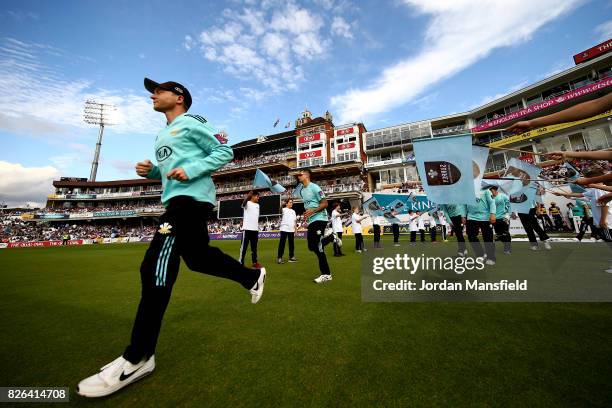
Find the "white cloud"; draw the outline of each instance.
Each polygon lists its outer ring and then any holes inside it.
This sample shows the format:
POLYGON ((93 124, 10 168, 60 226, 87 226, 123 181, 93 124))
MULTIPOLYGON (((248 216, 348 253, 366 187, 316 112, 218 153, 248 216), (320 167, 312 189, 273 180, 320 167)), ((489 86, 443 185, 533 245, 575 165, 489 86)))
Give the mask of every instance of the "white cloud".
POLYGON ((337 16, 332 20, 331 30, 332 34, 349 39, 352 39, 353 37, 350 24, 345 21, 342 17, 337 16))
POLYGON ((110 128, 111 131, 121 133, 155 133, 163 121, 160 115, 153 111, 148 97, 138 94, 131 90, 110 90, 95 88, 90 80, 66 78, 54 68, 56 62, 70 62, 76 60, 89 60, 78 57, 71 57, 63 51, 44 44, 28 43, 9 38, 0 42, 0 93, 12 96, 8 98, 0 98, 0 128, 13 133, 46 134, 71 133, 90 126, 83 122, 83 109, 85 100, 92 99, 117 105, 118 125, 110 128))
POLYGON ((612 20, 608 20, 608 21, 603 23, 599 25, 595 28, 595 32, 599 35, 599 40, 604 41, 609 39, 612 38, 612 20))
POLYGON ((199 36, 199 44, 204 58, 220 64, 225 72, 238 78, 256 80, 265 87, 267 93, 278 93, 285 90, 295 89, 304 78, 302 62, 325 58, 332 41, 324 36, 322 30, 325 23, 325 17, 297 4, 293 1, 284 2, 272 0, 262 2, 257 6, 250 6, 237 11, 227 9, 222 13, 221 22, 203 31, 199 36))
POLYGON ((479 61, 496 48, 515 45, 527 41, 539 28, 577 6, 582 0, 518 0, 512 1, 496 0, 402 0, 405 4, 421 14, 431 16, 425 36, 423 49, 417 55, 408 57, 383 71, 380 76, 363 88, 353 89, 331 98, 331 104, 337 111, 341 122, 366 119, 406 104, 435 83, 452 75, 479 61))
POLYGON ((27 12, 20 10, 7 10, 6 13, 11 17, 17 21, 20 22, 24 22, 27 20, 39 21, 40 17, 39 15, 32 12, 27 12))
POLYGON ((194 39, 189 35, 186 35, 184 39, 183 46, 186 50, 190 51, 193 47, 195 43, 194 39))
POLYGON ((53 192, 52 181, 60 177, 60 171, 56 168, 51 166, 39 167, 25 167, 19 163, 12 163, 5 161, 0 161, 0 202, 4 202, 9 205, 22 205, 27 202, 32 202, 41 203, 46 201, 46 196, 53 192))

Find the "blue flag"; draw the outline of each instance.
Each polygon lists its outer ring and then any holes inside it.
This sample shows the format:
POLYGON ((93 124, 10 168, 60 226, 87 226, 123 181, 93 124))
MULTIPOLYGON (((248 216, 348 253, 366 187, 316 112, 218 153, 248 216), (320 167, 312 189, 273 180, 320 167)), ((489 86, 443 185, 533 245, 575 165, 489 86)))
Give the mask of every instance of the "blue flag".
POLYGON ((303 185, 302 183, 298 183, 298 184, 294 190, 293 195, 294 199, 295 198, 301 199, 301 191, 303 187, 303 185))
POLYGON ((472 158, 473 154, 472 145, 472 134, 461 135, 415 140, 413 144, 417 168, 424 190, 431 201, 441 204, 474 204, 476 200, 476 193, 474 184, 473 165, 472 158))
POLYGON ((281 193, 285 191, 284 187, 276 182, 270 179, 264 172, 257 168, 253 184, 254 187, 260 187, 269 188, 273 192, 277 193, 281 193))
POLYGON ((580 173, 574 166, 567 162, 563 165, 562 171, 559 172, 561 176, 565 177, 569 185, 570 189, 572 193, 583 193, 587 190, 585 188, 579 185, 572 183, 580 177, 580 173))
POLYGON ((512 182, 509 196, 512 212, 528 214, 536 197, 537 186, 535 182, 530 180, 537 179, 542 169, 513 157, 508 163, 508 167, 502 177, 507 178, 513 178, 512 182))
POLYGON ((475 193, 475 197, 480 197, 481 184, 486 168, 487 161, 489 153, 489 148, 481 146, 472 146, 472 159, 474 187, 475 193))

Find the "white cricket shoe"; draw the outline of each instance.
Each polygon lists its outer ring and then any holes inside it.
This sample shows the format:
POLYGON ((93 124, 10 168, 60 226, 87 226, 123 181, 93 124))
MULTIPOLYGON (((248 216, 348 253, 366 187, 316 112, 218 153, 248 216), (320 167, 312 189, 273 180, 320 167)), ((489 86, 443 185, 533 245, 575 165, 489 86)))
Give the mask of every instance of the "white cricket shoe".
POLYGON ((133 364, 121 356, 110 363, 101 368, 99 372, 81 381, 77 386, 77 394, 87 397, 101 397, 109 395, 151 373, 155 368, 155 359, 153 355, 147 360, 143 359, 139 364, 133 364))
POLYGON ((530 250, 534 251, 538 251, 539 250, 539 246, 536 244, 537 245, 532 245, 530 248, 530 250))
POLYGON ((249 289, 252 296, 251 301, 252 304, 256 304, 261 298, 263 293, 265 280, 266 276, 266 269, 261 267, 260 272, 261 272, 259 277, 253 288, 249 289))
POLYGON ((331 275, 323 275, 323 274, 318 277, 314 279, 314 282, 319 284, 322 283, 333 280, 331 275))
POLYGON ((553 249, 552 248, 549 242, 547 241, 545 241, 543 242, 545 249, 549 250, 553 249))
POLYGON ((485 264, 488 265, 492 266, 496 264, 496 262, 495 261, 490 259, 486 259, 485 264))

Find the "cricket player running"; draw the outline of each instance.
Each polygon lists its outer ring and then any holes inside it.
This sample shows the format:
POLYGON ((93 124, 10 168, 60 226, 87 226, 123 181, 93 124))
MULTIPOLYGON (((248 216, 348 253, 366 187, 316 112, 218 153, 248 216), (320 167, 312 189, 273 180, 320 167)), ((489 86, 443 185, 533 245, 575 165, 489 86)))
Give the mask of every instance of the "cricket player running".
POLYGON ((308 249, 316 254, 318 260, 320 276, 314 279, 315 283, 321 284, 332 280, 332 276, 324 250, 324 246, 334 241, 339 247, 343 243, 331 229, 331 235, 325 236, 326 227, 328 222, 327 209, 328 203, 324 193, 319 186, 310 180, 311 174, 310 169, 305 169, 296 175, 301 188, 298 188, 299 194, 303 201, 305 209, 303 216, 308 223, 307 236, 308 249))
POLYGON ((167 126, 158 133, 155 143, 156 167, 148 159, 135 165, 138 176, 162 180, 162 203, 167 209, 160 219, 160 225, 146 253, 140 268, 142 289, 140 301, 132 331, 130 343, 121 356, 101 368, 99 372, 81 381, 76 388, 80 395, 91 397, 100 397, 108 395, 149 374, 155 369, 155 350, 163 316, 169 301, 174 283, 177 278, 181 256, 189 268, 195 271, 236 281, 251 293, 251 303, 257 303, 262 296, 266 274, 265 268, 251 270, 217 248, 209 246, 207 223, 208 217, 216 202, 214 185, 211 178, 211 174, 233 159, 232 148, 221 142, 226 142, 203 117, 186 113, 191 106, 192 100, 189 91, 179 83, 173 82, 157 83, 145 77, 144 84, 146 89, 152 93, 153 109, 166 115, 167 126))

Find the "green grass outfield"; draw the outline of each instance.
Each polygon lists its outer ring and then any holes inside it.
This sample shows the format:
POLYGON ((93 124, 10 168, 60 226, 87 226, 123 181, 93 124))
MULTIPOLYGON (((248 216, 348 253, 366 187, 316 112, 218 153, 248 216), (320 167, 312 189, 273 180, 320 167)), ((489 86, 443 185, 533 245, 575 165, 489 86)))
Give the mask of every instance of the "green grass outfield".
MULTIPOLYGON (((352 251, 353 240, 345 239, 346 258, 328 257, 335 280, 320 287, 311 282, 318 275, 314 255, 306 252, 305 241, 297 240, 298 264, 274 264, 277 240, 260 240, 260 259, 268 268, 269 276, 261 303, 251 306, 249 294, 236 283, 189 271, 183 264, 164 321, 156 355, 157 369, 152 375, 105 399, 87 400, 74 393, 77 382, 121 354, 128 340, 139 296, 139 265, 147 245, 137 244, 0 250, 1 311, 0 316, 2 368, 0 386, 71 386, 71 404, 114 407, 359 406, 547 406, 612 406, 612 304, 490 303, 365 303, 361 301, 359 256, 352 251)), ((218 241, 213 244, 237 255, 239 241, 218 241)), ((512 256, 514 264, 528 258, 526 253, 512 256)))

